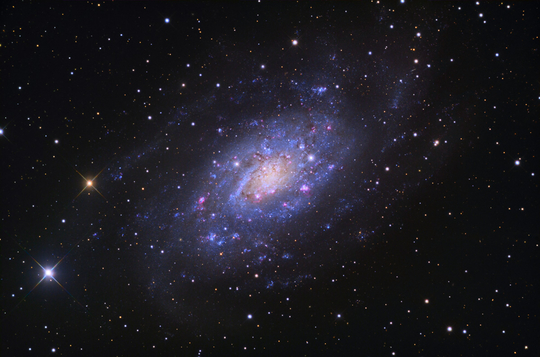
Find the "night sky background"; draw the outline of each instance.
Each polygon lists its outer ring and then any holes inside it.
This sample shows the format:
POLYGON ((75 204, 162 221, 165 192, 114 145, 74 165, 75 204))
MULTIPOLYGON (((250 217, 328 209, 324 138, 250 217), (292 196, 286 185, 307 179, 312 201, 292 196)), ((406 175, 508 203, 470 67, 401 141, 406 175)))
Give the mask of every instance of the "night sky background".
POLYGON ((539 236, 538 153, 540 89, 540 14, 538 2, 403 2, 243 2, 231 3, 121 2, 43 2, 9 1, 1 6, 1 254, 2 356, 43 355, 204 355, 505 356, 538 356, 540 336, 538 281, 539 236))

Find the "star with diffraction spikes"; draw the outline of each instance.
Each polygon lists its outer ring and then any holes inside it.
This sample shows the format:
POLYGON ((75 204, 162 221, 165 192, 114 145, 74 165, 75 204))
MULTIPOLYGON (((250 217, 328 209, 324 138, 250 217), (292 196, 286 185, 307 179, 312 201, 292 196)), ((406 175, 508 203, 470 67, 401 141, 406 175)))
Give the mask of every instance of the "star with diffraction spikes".
POLYGON ((101 173, 103 172, 104 168, 93 178, 89 180, 77 170, 75 169, 76 172, 84 179, 86 183, 85 187, 81 190, 73 200, 77 199, 87 188, 91 188, 93 189, 101 196, 106 200, 107 200, 99 190, 95 187, 94 182, 101 173))
POLYGON ((9 140, 5 134, 5 130, 7 127, 11 122, 10 122, 3 127, 0 127, 0 137, 4 137, 10 144, 12 142, 9 140))
MULTIPOLYGON (((57 283, 67 294, 73 298, 75 302, 81 306, 84 310, 88 309, 83 305, 54 277, 54 271, 59 264, 66 258, 73 249, 73 248, 68 251, 53 267, 47 268, 42 265, 25 249, 17 242, 17 243, 22 250, 29 255, 31 259, 41 268, 43 272, 43 276, 21 300, 15 305, 11 311, 15 310, 19 306, 45 279, 49 278, 53 281, 57 283)), ((77 244, 72 247, 78 246, 77 244)))

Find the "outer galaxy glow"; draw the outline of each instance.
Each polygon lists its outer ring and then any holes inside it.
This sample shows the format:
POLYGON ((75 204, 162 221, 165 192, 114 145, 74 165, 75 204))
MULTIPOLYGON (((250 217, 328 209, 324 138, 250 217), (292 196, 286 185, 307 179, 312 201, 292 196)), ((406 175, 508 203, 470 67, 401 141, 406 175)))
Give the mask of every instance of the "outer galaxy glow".
MULTIPOLYGON (((209 82, 203 94, 163 115, 166 121, 155 117, 148 124, 159 126, 154 139, 118 160, 103 179, 115 182, 112 190, 145 192, 140 198, 129 197, 127 210, 119 220, 125 220, 118 237, 136 248, 136 260, 146 262, 145 271, 151 273, 151 278, 140 283, 148 288, 148 294, 169 315, 196 323, 229 314, 226 301, 219 296, 222 289, 245 297, 244 291, 277 291, 314 282, 324 265, 341 259, 331 247, 335 244, 342 244, 341 253, 357 249, 393 215, 394 206, 407 192, 411 192, 436 171, 445 155, 442 145, 434 146, 434 140, 444 142, 450 122, 425 132, 426 107, 419 101, 405 101, 406 97, 423 90, 430 70, 391 74, 382 60, 377 78, 372 78, 373 64, 368 60, 347 72, 347 78, 358 78, 357 84, 339 80, 351 59, 340 59, 334 51, 312 53, 312 60, 324 66, 325 72, 314 65, 295 77, 286 70, 281 74, 253 73, 232 69, 228 74, 209 82), (200 294, 189 294, 193 288, 206 293, 204 308, 200 307, 200 294), (361 95, 367 82, 372 87, 369 99, 361 95), (386 98, 389 92, 392 96, 379 102, 371 98, 386 98), (432 153, 437 153, 437 161, 432 160, 432 153)), ((442 104, 435 109, 438 116, 446 119, 447 108, 442 104)), ((252 64, 257 72, 261 70, 261 61, 252 64)), ((133 273, 136 277, 141 266, 133 265, 133 273)), ((229 64, 228 57, 213 60, 229 64)), ((179 79, 178 88, 182 88, 184 81, 179 79)))

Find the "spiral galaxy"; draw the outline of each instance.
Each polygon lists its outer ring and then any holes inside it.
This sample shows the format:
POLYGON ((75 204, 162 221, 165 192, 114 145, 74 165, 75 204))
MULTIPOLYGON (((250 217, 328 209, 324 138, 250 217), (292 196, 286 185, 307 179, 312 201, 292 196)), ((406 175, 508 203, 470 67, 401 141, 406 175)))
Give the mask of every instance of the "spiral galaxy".
MULTIPOLYGON (((191 204, 173 225, 188 235, 196 244, 198 248, 208 252, 204 259, 212 260, 215 268, 219 267, 224 272, 231 269, 237 270, 246 265, 239 257, 249 252, 253 259, 252 267, 292 258, 293 252, 286 252, 287 241, 278 237, 300 227, 304 230, 313 228, 321 223, 305 221, 302 217, 311 214, 335 188, 340 169, 347 162, 354 139, 351 135, 347 135, 341 126, 329 117, 297 113, 289 115, 244 123, 236 130, 230 130, 229 135, 235 138, 207 163, 208 169, 202 171, 190 200, 191 204)), ((268 284, 273 277, 264 277, 268 284)))
MULTIPOLYGON (((453 106, 443 99, 435 107, 416 100, 417 93, 426 93, 431 69, 389 68, 391 53, 380 53, 376 60, 365 54, 338 52, 329 47, 320 46, 320 37, 302 44, 310 48, 308 65, 290 49, 283 61, 288 68, 281 68, 280 58, 271 58, 263 66, 231 48, 235 61, 231 62, 226 50, 220 49, 221 57, 211 51, 214 61, 225 69, 212 87, 204 82, 189 92, 181 82, 179 93, 193 99, 170 104, 161 121, 155 118, 147 125, 154 136, 125 155, 107 172, 112 187, 119 191, 127 185, 143 186, 144 193, 128 203, 119 237, 131 237, 139 261, 144 261, 149 275, 141 276, 141 285, 146 286, 149 298, 161 311, 199 326, 209 319, 229 317, 227 297, 243 300, 247 291, 266 291, 270 294, 315 282, 326 266, 344 261, 382 228, 398 225, 402 199, 415 191, 440 168, 448 154, 445 138, 455 125, 449 112, 453 106), (437 125, 428 124, 433 116, 440 118, 437 125), (190 292, 194 289, 200 292, 196 300, 190 292), (251 69, 246 72, 237 63, 251 69), (225 299, 222 291, 231 292, 225 299)), ((141 268, 133 266, 134 275, 141 268)))

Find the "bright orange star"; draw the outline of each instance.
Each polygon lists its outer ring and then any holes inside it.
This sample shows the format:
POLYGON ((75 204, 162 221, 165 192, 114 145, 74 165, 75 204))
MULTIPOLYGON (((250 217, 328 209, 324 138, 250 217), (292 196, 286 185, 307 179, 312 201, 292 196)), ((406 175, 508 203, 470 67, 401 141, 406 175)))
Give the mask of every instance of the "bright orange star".
POLYGON ((74 200, 82 194, 86 189, 91 187, 93 189, 106 200, 106 199, 100 191, 95 187, 94 182, 99 175, 103 172, 104 168, 95 176, 95 177, 90 180, 88 179, 84 176, 77 170, 75 169, 76 172, 85 180, 86 184, 83 188, 77 195, 74 199, 74 200))

